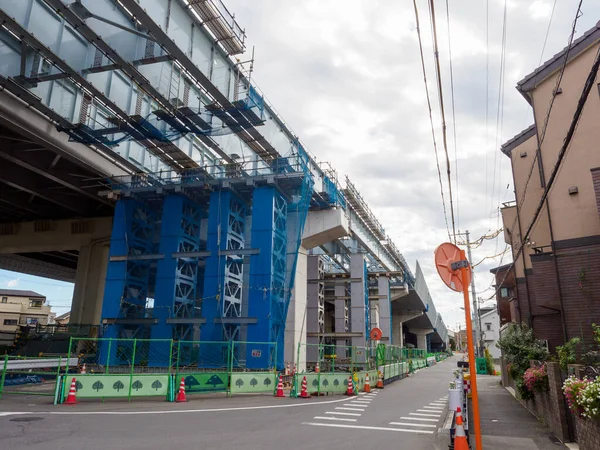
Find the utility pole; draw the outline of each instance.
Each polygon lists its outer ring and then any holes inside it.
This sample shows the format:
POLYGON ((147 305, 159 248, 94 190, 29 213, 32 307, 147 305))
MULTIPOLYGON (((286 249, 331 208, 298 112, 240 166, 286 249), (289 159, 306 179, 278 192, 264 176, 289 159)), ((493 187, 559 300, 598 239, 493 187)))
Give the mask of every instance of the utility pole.
MULTIPOLYGON (((479 313, 479 309, 476 294, 474 276, 474 269, 471 278, 471 289, 472 295, 473 311, 472 316, 475 323, 475 328, 476 344, 475 349, 478 357, 483 356, 480 354, 481 340, 481 331, 479 313)), ((470 235, 468 230, 465 231, 467 250, 467 254, 469 263, 472 268, 472 259, 470 243, 470 235)), ((464 233, 458 233, 459 235, 464 233)))

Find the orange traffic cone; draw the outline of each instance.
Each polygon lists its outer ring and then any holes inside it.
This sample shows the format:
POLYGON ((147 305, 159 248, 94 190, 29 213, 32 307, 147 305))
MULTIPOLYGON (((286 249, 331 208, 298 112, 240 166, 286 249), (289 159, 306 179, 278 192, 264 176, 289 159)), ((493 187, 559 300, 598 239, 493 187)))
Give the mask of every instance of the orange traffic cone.
POLYGON ((383 373, 379 371, 378 372, 378 381, 376 387, 376 388, 381 389, 385 388, 384 387, 383 377, 383 373))
POLYGON ((81 374, 86 374, 86 364, 84 363, 80 371, 81 374))
POLYGON ((364 385, 364 387, 363 391, 367 393, 369 393, 371 392, 370 385, 370 381, 368 373, 366 373, 364 385))
POLYGON ((280 374, 275 397, 284 397, 283 386, 282 380, 282 376, 280 374))
POLYGON ((354 395, 354 391, 353 386, 352 376, 350 376, 348 380, 347 391, 345 394, 345 395, 352 396, 354 395))
POLYGON ((185 385, 184 378, 182 377, 180 385, 180 388, 177 397, 175 401, 178 402, 187 402, 186 394, 185 393, 185 385))
POLYGON ((314 371, 315 373, 319 373, 320 371, 319 363, 317 361, 314 371))
POLYGON ((469 446, 465 432, 463 424, 461 409, 460 407, 457 407, 455 423, 454 448, 454 450, 469 450, 469 446))
POLYGON ((78 403, 76 399, 76 378, 73 378, 72 381, 69 392, 68 396, 65 403, 69 405, 76 404, 78 403))
POLYGON ((310 396, 307 391, 307 383, 306 376, 304 376, 303 379, 301 386, 301 391, 300 398, 310 398, 310 396))

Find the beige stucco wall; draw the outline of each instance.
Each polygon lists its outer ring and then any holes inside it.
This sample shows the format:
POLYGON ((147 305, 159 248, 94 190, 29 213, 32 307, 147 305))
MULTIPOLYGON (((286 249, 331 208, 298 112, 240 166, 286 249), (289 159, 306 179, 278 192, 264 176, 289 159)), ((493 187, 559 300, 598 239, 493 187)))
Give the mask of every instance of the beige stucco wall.
MULTIPOLYGON (((596 199, 589 169, 600 166, 600 128, 598 122, 600 115, 600 101, 597 77, 589 96, 574 137, 564 160, 549 197, 549 204, 555 241, 589 236, 600 235, 600 220, 596 206, 596 199), (580 193, 569 196, 568 188, 576 185, 580 193)), ((556 96, 542 148, 543 164, 546 179, 549 178, 569 127, 585 82, 598 50, 598 44, 595 44, 569 62, 566 69, 561 83, 562 93, 556 96)), ((541 132, 551 97, 556 84, 557 72, 539 84, 532 93, 535 117, 539 132, 541 132)))
POLYGON ((14 332, 19 325, 27 325, 27 318, 29 317, 36 318, 40 324, 45 325, 48 323, 48 319, 50 312, 50 307, 45 304, 45 298, 32 297, 31 299, 29 297, 7 296, 1 296, 6 298, 6 303, 0 303, 0 331, 10 332, 14 332), (30 299, 36 300, 43 300, 43 306, 39 307, 30 307, 30 299), (17 319, 17 325, 4 325, 4 319, 17 319))

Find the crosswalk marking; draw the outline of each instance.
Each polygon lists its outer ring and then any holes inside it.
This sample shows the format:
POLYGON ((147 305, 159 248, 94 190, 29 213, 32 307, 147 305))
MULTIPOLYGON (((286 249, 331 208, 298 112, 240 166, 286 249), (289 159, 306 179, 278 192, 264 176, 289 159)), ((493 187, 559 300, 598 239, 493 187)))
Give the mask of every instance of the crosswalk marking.
MULTIPOLYGON (((418 409, 417 412, 427 413, 431 413, 434 411, 430 410, 418 409)), ((440 414, 427 414, 430 415, 441 416, 441 411, 440 414)))
POLYGON ((364 409, 353 408, 343 407, 337 407, 334 409, 344 410, 355 411, 359 411, 364 412, 364 409))
POLYGON ((394 422, 390 422, 390 425, 410 426, 419 427, 427 427, 436 428, 437 426, 438 425, 424 424, 412 423, 394 422))
POLYGON ((312 419, 327 420, 341 421, 352 422, 356 422, 357 420, 358 419, 344 418, 334 417, 320 416, 316 416, 312 419))
POLYGON ((405 416, 399 418, 405 420, 424 421, 437 422, 439 421, 439 417, 438 419, 425 418, 419 417, 403 417, 405 416))
POLYGON ((440 407, 424 406, 423 408, 428 410, 435 411, 442 411, 446 408, 444 407, 440 407))
POLYGON ((434 417, 438 417, 441 415, 437 414, 419 413, 410 413, 408 414, 417 416, 434 417))
POLYGON ((345 415, 348 416, 361 416, 361 414, 360 413, 356 413, 338 412, 325 412, 325 414, 345 415))
POLYGON ((388 431, 399 432, 404 432, 420 434, 433 434, 435 431, 424 430, 406 429, 386 427, 363 426, 357 425, 334 424, 324 423, 303 422, 302 424, 305 425, 327 427, 346 428, 368 430, 388 431))

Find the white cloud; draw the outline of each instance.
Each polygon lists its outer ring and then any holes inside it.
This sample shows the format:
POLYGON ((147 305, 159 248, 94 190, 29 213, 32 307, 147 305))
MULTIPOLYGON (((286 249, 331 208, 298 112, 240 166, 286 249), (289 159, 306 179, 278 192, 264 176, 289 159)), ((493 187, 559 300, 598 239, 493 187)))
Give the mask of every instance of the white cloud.
POLYGON ((552 6, 551 1, 535 0, 528 8, 532 18, 535 20, 540 20, 545 19, 550 17, 552 10, 552 6))
POLYGON ((12 288, 14 288, 18 286, 20 280, 19 278, 15 278, 10 280, 6 283, 7 287, 12 288))

